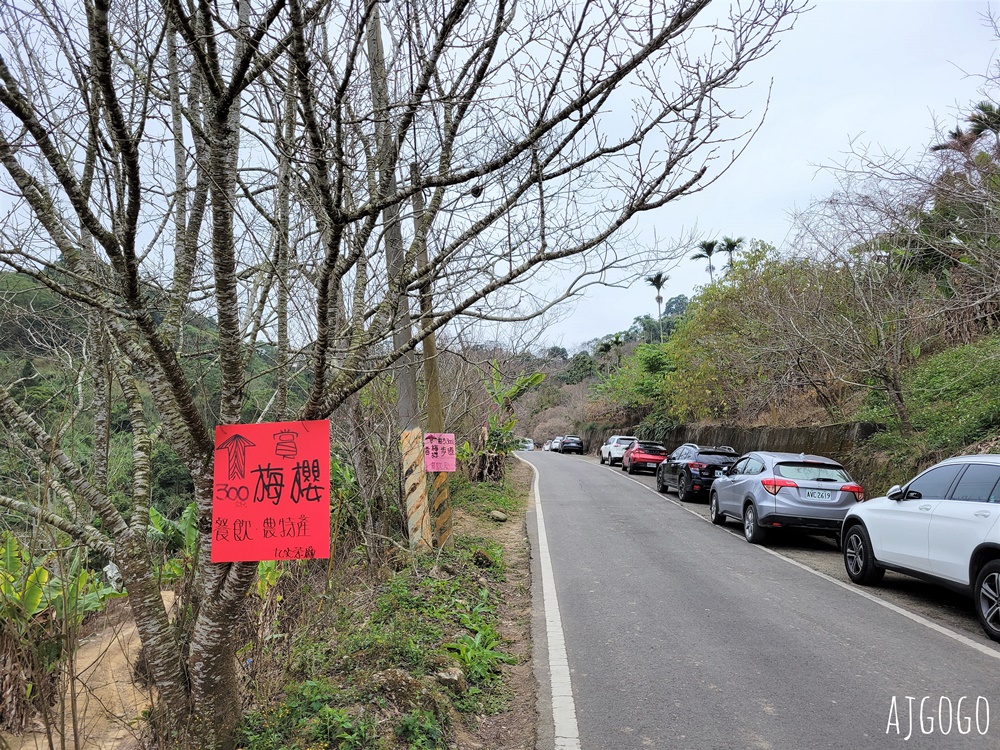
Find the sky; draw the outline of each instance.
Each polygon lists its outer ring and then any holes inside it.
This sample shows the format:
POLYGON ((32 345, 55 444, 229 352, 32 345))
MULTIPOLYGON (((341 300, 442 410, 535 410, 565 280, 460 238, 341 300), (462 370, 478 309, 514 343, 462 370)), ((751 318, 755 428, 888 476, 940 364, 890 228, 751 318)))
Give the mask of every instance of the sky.
MULTIPOLYGON (((978 0, 814 0, 813 7, 784 35, 776 49, 749 70, 745 109, 758 118, 763 113, 768 82, 773 87, 763 126, 735 165, 702 193, 686 197, 642 218, 638 231, 652 242, 653 232, 667 243, 696 228, 702 240, 726 236, 762 239, 781 248, 790 238, 792 213, 835 191, 835 176, 826 168, 843 162, 852 147, 863 144, 918 160, 937 139, 935 127, 943 133, 954 128, 972 105, 984 99, 982 78, 996 67, 1000 45, 985 18, 991 6, 978 0)), ((594 288, 561 310, 562 319, 546 328, 545 344, 565 346, 572 353, 593 338, 627 329, 638 315, 656 315, 655 290, 641 280, 628 289, 594 288)), ((676 267, 663 263, 671 278, 661 294, 667 299, 679 294, 691 296, 708 278, 705 261, 685 260, 676 267)), ((1000 3, 994 3, 993 12, 1000 14, 1000 3)))

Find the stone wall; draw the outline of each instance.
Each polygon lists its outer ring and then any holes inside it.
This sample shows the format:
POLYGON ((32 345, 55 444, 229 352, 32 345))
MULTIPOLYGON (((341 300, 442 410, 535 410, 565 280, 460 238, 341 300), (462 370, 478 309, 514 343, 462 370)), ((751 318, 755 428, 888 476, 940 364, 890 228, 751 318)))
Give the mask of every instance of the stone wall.
MULTIPOLYGON (((637 434, 641 437, 661 442, 670 450, 684 443, 692 442, 701 445, 727 445, 742 453, 754 450, 762 450, 817 454, 844 461, 852 449, 880 429, 880 425, 869 423, 853 423, 826 426, 789 428, 769 427, 744 428, 719 425, 685 425, 652 433, 640 430, 637 434)), ((601 444, 613 434, 626 434, 626 430, 615 431, 593 429, 584 434, 588 452, 596 455, 601 444)))

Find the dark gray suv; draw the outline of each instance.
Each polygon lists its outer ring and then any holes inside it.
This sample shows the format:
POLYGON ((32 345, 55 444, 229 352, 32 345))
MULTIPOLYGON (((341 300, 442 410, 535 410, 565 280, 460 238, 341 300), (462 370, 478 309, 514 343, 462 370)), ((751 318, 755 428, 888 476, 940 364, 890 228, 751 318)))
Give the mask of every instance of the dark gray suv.
POLYGON ((559 450, 560 453, 575 453, 581 455, 584 453, 583 441, 581 437, 574 435, 565 435, 562 441, 559 450))

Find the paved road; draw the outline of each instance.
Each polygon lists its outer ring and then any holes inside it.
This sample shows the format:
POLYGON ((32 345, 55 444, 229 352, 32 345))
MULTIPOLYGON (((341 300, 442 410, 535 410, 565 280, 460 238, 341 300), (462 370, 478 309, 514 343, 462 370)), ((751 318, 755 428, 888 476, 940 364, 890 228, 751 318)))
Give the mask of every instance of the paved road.
MULTIPOLYGON (((650 478, 639 481, 588 459, 537 451, 523 456, 536 466, 547 548, 565 643, 580 743, 564 740, 550 726, 553 714, 566 720, 561 701, 553 713, 542 700, 541 746, 605 750, 643 748, 803 750, 807 748, 1000 748, 1000 650, 974 627, 951 627, 950 620, 975 625, 965 601, 923 602, 924 610, 953 609, 931 622, 919 613, 907 618, 906 596, 919 600, 919 590, 888 591, 899 612, 807 567, 809 559, 824 561, 831 574, 842 564, 834 546, 826 540, 801 537, 777 541, 773 551, 747 544, 742 537, 716 528, 671 495, 656 494, 650 478)), ((544 688, 547 659, 554 654, 553 668, 558 671, 559 640, 548 650, 542 628, 536 640, 544 688)))

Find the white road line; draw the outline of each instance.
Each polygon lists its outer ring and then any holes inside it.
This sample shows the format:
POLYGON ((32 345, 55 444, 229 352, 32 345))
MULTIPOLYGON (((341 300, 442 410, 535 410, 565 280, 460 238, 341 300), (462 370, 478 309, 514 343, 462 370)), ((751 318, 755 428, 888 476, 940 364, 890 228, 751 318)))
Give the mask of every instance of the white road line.
MULTIPOLYGON (((757 548, 838 586, 846 591, 864 598, 956 641, 992 658, 1000 660, 1000 651, 941 625, 931 620, 885 600, 858 587, 848 584, 767 547, 756 545, 757 548)), ((710 519, 685 506, 679 501, 665 495, 632 477, 627 477, 633 482, 707 523, 711 523, 710 519)), ((742 539, 744 535, 728 529, 722 529, 742 539)))
POLYGON ((577 750, 581 749, 563 628, 560 616, 550 554, 546 536, 539 487, 539 473, 537 467, 527 460, 517 456, 521 460, 531 466, 534 472, 533 488, 535 504, 540 564, 552 698, 552 709, 554 724, 555 750, 577 750))

